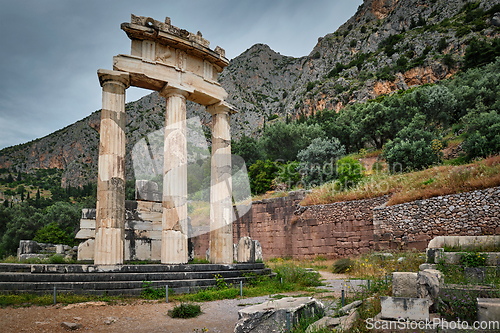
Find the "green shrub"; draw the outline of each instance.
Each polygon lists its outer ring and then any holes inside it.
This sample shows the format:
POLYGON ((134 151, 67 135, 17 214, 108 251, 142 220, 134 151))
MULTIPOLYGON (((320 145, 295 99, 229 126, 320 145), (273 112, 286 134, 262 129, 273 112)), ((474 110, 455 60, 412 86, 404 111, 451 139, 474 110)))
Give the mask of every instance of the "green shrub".
POLYGON ((146 299, 161 299, 166 297, 166 292, 165 288, 154 288, 151 281, 143 281, 143 285, 142 286, 143 290, 141 292, 141 297, 145 298, 146 299))
POLYGON ((37 242, 43 243, 60 244, 73 245, 74 241, 73 237, 69 234, 61 229, 57 222, 52 222, 37 231, 33 240, 37 242))
POLYGON ((485 157, 500 152, 500 115, 496 111, 477 113, 470 116, 467 121, 469 126, 469 136, 464 144, 464 150, 466 151, 468 160, 478 157, 485 157))
POLYGON ((289 189, 294 187, 299 184, 301 179, 301 175, 299 171, 299 161, 291 161, 287 163, 279 165, 280 170, 278 176, 275 180, 275 184, 284 184, 289 189))
POLYGON ((466 252, 461 255, 460 262, 463 265, 467 267, 479 267, 484 266, 486 265, 487 257, 484 253, 466 252))
POLYGON ((312 90, 319 82, 320 81, 310 81, 312 82, 308 82, 308 84, 306 86, 306 91, 308 91, 308 92, 312 90))
POLYGON ((363 179, 364 175, 364 169, 362 165, 359 161, 349 155, 338 160, 337 165, 338 180, 337 181, 339 185, 342 190, 354 187, 358 183, 363 179))
POLYGON ((254 164, 257 160, 262 159, 262 153, 257 141, 257 140, 250 136, 243 135, 238 141, 232 143, 231 150, 233 154, 239 156, 243 158, 247 166, 254 164))
POLYGON ((357 41, 353 39, 352 41, 351 39, 349 46, 350 44, 351 49, 352 48, 356 47, 357 43, 357 41))
POLYGON ((444 37, 440 39, 437 46, 437 50, 438 52, 442 52, 448 45, 448 42, 447 42, 445 37, 444 37))
POLYGON ((201 314, 201 309, 200 305, 193 304, 189 303, 180 303, 182 304, 176 306, 171 310, 168 311, 169 316, 173 318, 181 318, 185 319, 189 318, 193 318, 201 314))
POLYGON ((318 51, 317 51, 312 55, 312 59, 319 59, 321 56, 320 52, 318 51))
POLYGON ((64 256, 57 254, 53 255, 48 257, 48 263, 51 264, 62 264, 66 263, 64 256))
POLYGON ((351 259, 347 258, 343 258, 334 262, 333 265, 332 269, 333 273, 339 274, 348 272, 353 266, 354 262, 351 259))
POLYGON ((440 153, 436 153, 432 148, 432 142, 437 138, 434 133, 426 129, 427 117, 420 114, 415 116, 410 124, 399 132, 394 140, 388 142, 385 146, 383 155, 386 159, 387 163, 392 166, 393 172, 397 169, 401 171, 408 170, 414 170, 423 169, 439 161, 440 153))
POLYGON ((451 68, 455 67, 456 63, 456 62, 452 55, 450 54, 446 54, 443 58, 443 63, 450 68, 451 68))
POLYGON ((400 72, 405 72, 408 64, 409 63, 408 59, 404 56, 402 56, 397 60, 396 65, 397 65, 395 69, 400 72))
POLYGON ((303 176, 303 181, 305 181, 308 187, 319 185, 332 180, 336 178, 335 169, 336 161, 345 154, 345 148, 337 138, 326 139, 316 138, 311 143, 306 149, 302 150, 296 155, 300 163, 298 168, 303 176))
POLYGON ((347 67, 340 63, 336 63, 335 67, 328 73, 327 77, 329 78, 333 78, 338 76, 343 70, 347 68, 347 67))
POLYGON ((259 160, 254 164, 252 164, 249 168, 250 187, 253 194, 259 194, 264 193, 272 189, 273 180, 278 176, 279 168, 276 163, 269 160, 263 161, 259 160))
POLYGON ((378 71, 377 71, 375 75, 378 80, 389 81, 394 81, 395 79, 395 77, 393 73, 392 74, 392 69, 390 66, 386 66, 384 67, 378 71))

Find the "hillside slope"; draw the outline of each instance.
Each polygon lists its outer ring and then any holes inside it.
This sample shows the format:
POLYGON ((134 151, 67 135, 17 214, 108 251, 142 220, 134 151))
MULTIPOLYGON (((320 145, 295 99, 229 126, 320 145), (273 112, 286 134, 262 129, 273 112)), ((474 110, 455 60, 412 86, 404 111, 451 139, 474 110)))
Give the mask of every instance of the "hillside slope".
MULTIPOLYGON (((244 134, 258 137, 265 122, 284 121, 287 117, 296 118, 324 109, 338 110, 351 103, 364 102, 380 95, 422 84, 437 82, 455 73, 460 67, 467 46, 473 38, 482 39, 492 39, 500 36, 500 0, 484 0, 472 3, 459 0, 365 0, 354 15, 335 32, 320 38, 309 55, 299 58, 283 56, 266 45, 256 44, 231 61, 229 66, 221 73, 219 80, 229 94, 228 102, 233 104, 241 111, 231 119, 233 137, 237 138, 244 134)), ((0 167, 25 172, 38 168, 55 168, 64 169, 63 184, 79 185, 96 179, 99 135, 100 110, 63 129, 28 143, 7 148, 0 151, 0 167)), ((125 106, 128 118, 126 131, 127 141, 127 178, 133 178, 131 152, 133 145, 148 133, 162 128, 164 121, 165 101, 155 92, 125 106)), ((188 117, 199 116, 207 133, 210 126, 211 116, 198 105, 188 103, 188 117)))

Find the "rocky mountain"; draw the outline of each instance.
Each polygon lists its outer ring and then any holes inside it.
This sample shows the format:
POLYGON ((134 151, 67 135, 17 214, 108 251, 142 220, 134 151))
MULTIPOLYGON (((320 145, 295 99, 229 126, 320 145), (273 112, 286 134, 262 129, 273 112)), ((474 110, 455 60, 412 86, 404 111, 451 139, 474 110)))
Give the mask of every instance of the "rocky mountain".
MULTIPOLYGON (((220 82, 229 94, 228 102, 234 104, 240 111, 231 118, 232 133, 235 138, 245 135, 259 136, 265 122, 282 121, 308 115, 322 109, 340 110, 348 104, 363 102, 381 95, 423 84, 436 82, 449 77, 459 70, 468 44, 474 39, 492 39, 500 36, 500 0, 484 0, 473 2, 458 0, 365 0, 354 15, 336 31, 320 38, 310 54, 300 58, 288 57, 275 52, 268 45, 256 44, 232 60, 219 77, 220 82)), ((99 135, 100 111, 96 111, 88 117, 45 137, 23 144, 0 150, 0 167, 25 172, 38 168, 64 168, 63 184, 82 184, 96 179, 99 135)), ((125 106, 128 117, 126 133, 127 137, 127 177, 133 178, 131 151, 134 145, 147 134, 162 128, 164 121, 165 101, 155 92, 125 106)), ((188 103, 188 117, 200 116, 205 133, 209 133, 211 117, 203 108, 193 103, 188 103)))

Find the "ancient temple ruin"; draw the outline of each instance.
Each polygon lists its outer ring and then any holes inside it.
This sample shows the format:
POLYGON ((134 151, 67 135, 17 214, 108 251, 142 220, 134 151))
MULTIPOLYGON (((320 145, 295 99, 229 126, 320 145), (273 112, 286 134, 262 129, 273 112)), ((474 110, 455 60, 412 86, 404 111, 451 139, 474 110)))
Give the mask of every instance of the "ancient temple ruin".
POLYGON ((217 81, 217 76, 229 62, 225 57, 225 51, 217 46, 214 51, 209 48, 209 41, 203 38, 201 33, 194 34, 172 25, 168 16, 164 23, 151 18, 132 15, 130 23, 123 23, 121 27, 131 40, 131 55, 120 54, 113 58, 113 70, 99 69, 98 75, 102 90, 102 106, 98 169, 97 211, 95 233, 94 263, 100 265, 124 264, 125 212, 125 92, 129 85, 156 91, 166 99, 162 207, 161 262, 165 264, 180 264, 188 262, 187 195, 186 99, 205 106, 212 115, 212 144, 210 210, 210 262, 218 264, 233 263, 232 203, 230 115, 237 110, 225 101, 227 93, 217 81))

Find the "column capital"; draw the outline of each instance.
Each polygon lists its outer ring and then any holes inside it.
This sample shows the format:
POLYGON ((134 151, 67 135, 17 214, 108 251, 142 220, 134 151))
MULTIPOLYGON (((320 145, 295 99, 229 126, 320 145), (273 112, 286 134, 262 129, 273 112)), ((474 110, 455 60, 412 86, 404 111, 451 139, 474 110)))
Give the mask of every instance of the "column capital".
POLYGON ((159 91, 160 96, 167 98, 173 95, 180 95, 187 99, 188 95, 194 92, 194 90, 187 87, 175 85, 171 85, 167 84, 159 91))
POLYGON ((102 69, 98 69, 98 71, 97 72, 101 87, 107 82, 111 81, 113 82, 117 82, 123 84, 126 90, 130 85, 130 77, 129 73, 125 72, 117 71, 102 69))
POLYGON ((231 115, 238 112, 235 106, 232 105, 224 101, 222 101, 217 103, 207 106, 207 111, 213 115, 218 114, 226 114, 231 115))

